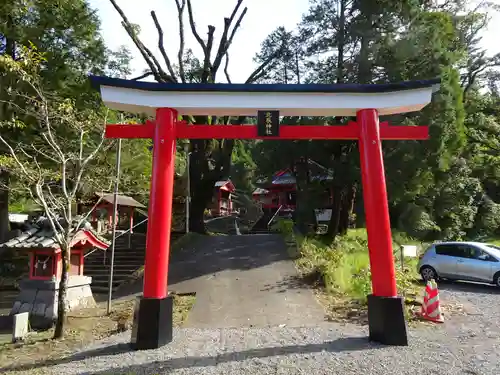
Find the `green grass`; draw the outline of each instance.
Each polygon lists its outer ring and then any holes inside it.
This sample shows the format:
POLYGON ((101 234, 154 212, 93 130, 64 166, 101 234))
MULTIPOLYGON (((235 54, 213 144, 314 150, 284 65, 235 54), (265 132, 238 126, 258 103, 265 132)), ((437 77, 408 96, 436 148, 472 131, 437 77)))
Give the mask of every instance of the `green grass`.
MULTIPOLYGON (((331 310, 338 310, 341 306, 342 312, 349 314, 344 307, 351 306, 354 310, 366 305, 366 296, 371 293, 371 278, 367 234, 365 229, 351 229, 346 235, 338 237, 331 243, 325 243, 321 237, 317 236, 303 238, 293 233, 292 224, 284 220, 276 226, 287 238, 287 242, 295 245, 290 247, 291 255, 296 259, 296 263, 300 272, 321 287, 327 296, 329 306, 331 310)), ((416 245, 421 252, 426 245, 396 230, 393 234, 393 243, 398 293, 413 300, 417 294, 419 286, 415 282, 418 278, 416 267, 418 259, 404 259, 404 271, 400 265, 400 253, 401 245, 416 245)))

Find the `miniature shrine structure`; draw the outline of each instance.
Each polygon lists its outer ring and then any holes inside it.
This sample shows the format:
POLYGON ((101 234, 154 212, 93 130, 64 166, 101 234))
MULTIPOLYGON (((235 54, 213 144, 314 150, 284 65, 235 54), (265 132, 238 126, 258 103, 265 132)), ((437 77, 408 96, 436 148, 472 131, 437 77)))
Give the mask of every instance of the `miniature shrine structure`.
MULTIPOLYGON (((421 110, 431 102, 433 93, 439 89, 440 79, 382 84, 237 84, 159 83, 90 76, 93 86, 98 89, 105 104, 112 109, 154 116, 155 120, 140 124, 107 124, 105 132, 106 138, 140 138, 153 140, 153 157, 143 292, 138 304, 134 320, 131 344, 136 349, 153 349, 167 344, 173 340, 173 296, 168 293, 168 278, 173 188, 177 139, 348 140, 358 140, 368 240, 372 289, 372 294, 368 295, 368 328, 370 340, 389 345, 408 345, 407 326, 405 316, 404 300, 397 291, 382 146, 382 140, 424 140, 429 138, 428 126, 399 126, 380 121, 380 116, 410 113, 421 110), (235 125, 191 124, 184 120, 189 116, 256 116, 258 125, 235 125), (280 125, 280 116, 355 117, 346 125, 280 125)), ((197 151, 191 143, 191 152, 197 151)))
POLYGON ((212 216, 230 216, 233 212, 233 202, 232 198, 234 193, 236 189, 234 185, 231 180, 225 180, 221 181, 217 181, 215 184, 214 195, 212 199, 212 206, 210 207, 212 216))
POLYGON ((294 212, 296 207, 296 179, 288 168, 287 170, 278 171, 271 177, 270 181, 264 180, 260 180, 255 184, 259 186, 253 191, 252 196, 253 200, 261 205, 264 214, 272 214, 281 207, 279 215, 287 215, 294 212))
MULTIPOLYGON (((0 249, 5 248, 13 249, 17 252, 27 253, 29 267, 28 278, 20 281, 20 292, 9 314, 16 314, 22 312, 29 312, 31 325, 35 328, 49 328, 54 323, 57 316, 57 297, 62 271, 61 249, 56 241, 47 219, 41 218, 28 230, 0 245, 0 249)), ((67 296, 67 302, 70 310, 95 304, 90 286, 92 279, 83 275, 85 253, 94 249, 106 250, 110 244, 94 232, 88 222, 87 225, 74 234, 71 244, 69 274, 67 296)))
MULTIPOLYGON (((112 231, 113 215, 113 207, 114 197, 113 193, 103 193, 97 192, 91 200, 82 207, 89 210, 99 201, 98 205, 94 209, 91 214, 91 221, 92 227, 99 233, 112 231), (104 222, 104 226, 100 225, 104 222)), ((122 230, 129 230, 129 233, 133 233, 134 221, 134 216, 136 211, 142 209, 147 209, 147 207, 129 196, 117 194, 117 229, 122 230)))
MULTIPOLYGON (((279 209, 278 216, 288 216, 295 211, 297 202, 297 185, 296 178, 292 170, 288 168, 275 172, 270 179, 260 179, 256 182, 257 188, 252 192, 252 197, 255 202, 261 205, 264 214, 268 215, 272 215, 279 209)), ((328 169, 309 159, 307 163, 314 167, 319 167, 321 173, 315 173, 310 176, 311 181, 331 182, 333 179, 333 174, 328 169)), ((333 196, 333 190, 331 186, 325 185, 325 195, 321 197, 320 208, 326 208, 332 204, 333 196)))

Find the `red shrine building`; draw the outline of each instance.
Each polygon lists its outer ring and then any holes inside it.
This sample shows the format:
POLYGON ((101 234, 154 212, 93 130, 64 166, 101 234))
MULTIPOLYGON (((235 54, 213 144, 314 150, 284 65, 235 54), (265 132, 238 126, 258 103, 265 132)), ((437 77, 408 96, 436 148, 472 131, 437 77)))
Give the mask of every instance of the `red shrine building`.
MULTIPOLYGON (((295 212, 297 201, 297 183, 295 175, 291 169, 286 169, 275 172, 269 179, 261 179, 256 182, 257 187, 252 194, 253 200, 261 205, 263 212, 273 214, 279 209, 278 216, 286 216, 295 212)), ((308 162, 311 174, 310 181, 317 181, 325 186, 325 190, 318 203, 319 207, 314 208, 328 208, 333 202, 333 190, 331 186, 331 181, 333 181, 333 173, 328 169, 309 159, 308 162)))
POLYGON ((212 216, 230 216, 233 212, 233 197, 236 189, 232 181, 228 179, 228 180, 217 181, 214 186, 214 193, 210 210, 212 216))

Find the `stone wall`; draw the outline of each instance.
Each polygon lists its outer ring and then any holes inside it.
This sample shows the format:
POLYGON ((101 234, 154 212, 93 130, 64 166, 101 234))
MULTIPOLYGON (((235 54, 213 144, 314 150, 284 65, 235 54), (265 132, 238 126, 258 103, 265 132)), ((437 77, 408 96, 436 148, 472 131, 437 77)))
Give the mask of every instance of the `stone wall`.
MULTIPOLYGON (((23 280, 20 284, 20 292, 16 299, 10 313, 10 315, 25 312, 30 312, 30 323, 32 328, 37 329, 47 329, 52 327, 57 317, 57 302, 58 296, 59 280, 23 280)), ((95 307, 95 303, 90 286, 92 277, 76 275, 69 276, 66 302, 68 311, 86 307, 95 307)))

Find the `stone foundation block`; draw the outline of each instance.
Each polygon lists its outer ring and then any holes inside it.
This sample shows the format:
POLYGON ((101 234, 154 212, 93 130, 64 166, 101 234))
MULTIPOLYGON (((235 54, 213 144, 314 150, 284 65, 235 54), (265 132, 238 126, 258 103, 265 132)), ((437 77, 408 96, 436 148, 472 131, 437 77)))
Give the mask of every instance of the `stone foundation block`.
MULTIPOLYGON (((57 317, 57 307, 59 280, 25 280, 20 283, 21 290, 10 312, 11 315, 19 313, 28 312, 30 316, 31 327, 37 329, 47 329, 52 327, 57 317)), ((66 305, 69 311, 87 307, 95 307, 96 305, 90 286, 91 282, 91 277, 77 275, 79 276, 70 276, 68 282, 68 288, 66 298, 66 305)))

